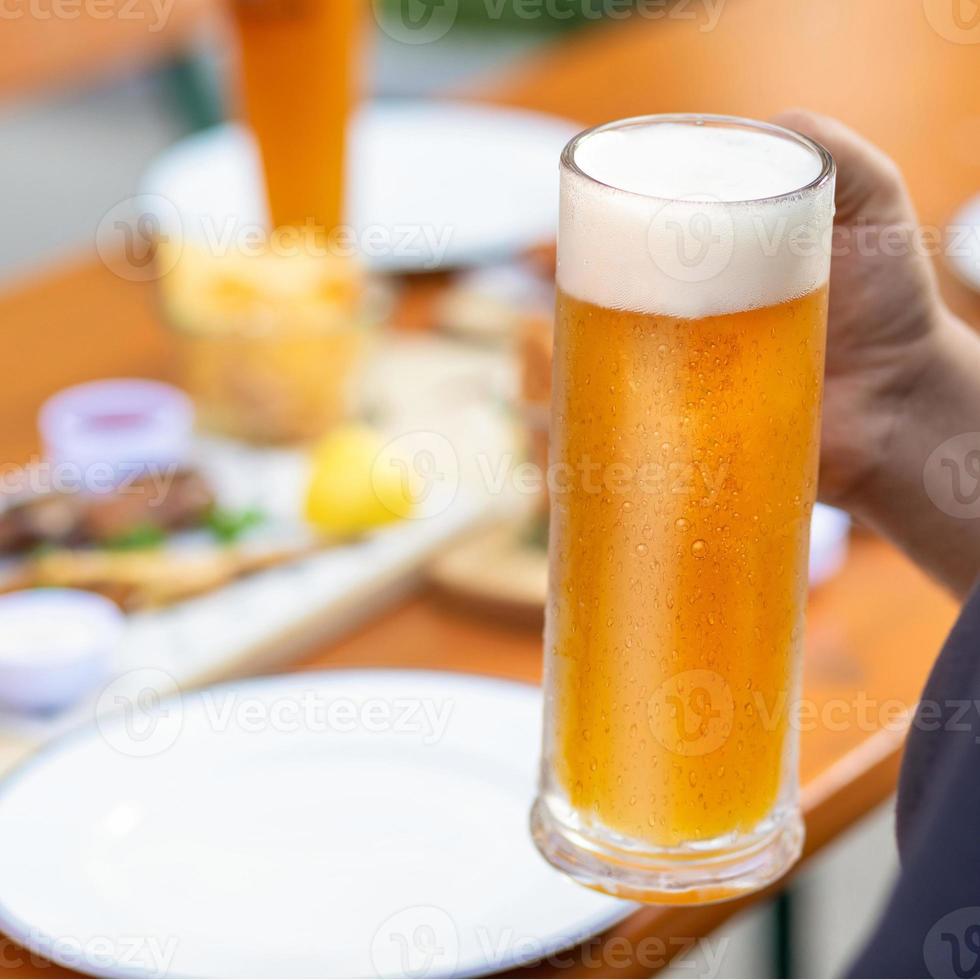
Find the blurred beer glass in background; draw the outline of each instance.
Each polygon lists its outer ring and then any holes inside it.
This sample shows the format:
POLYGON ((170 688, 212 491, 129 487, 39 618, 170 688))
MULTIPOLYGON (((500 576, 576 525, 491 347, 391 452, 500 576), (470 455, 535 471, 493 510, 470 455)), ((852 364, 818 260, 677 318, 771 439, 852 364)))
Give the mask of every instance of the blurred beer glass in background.
POLYGON ((799 688, 810 518, 815 499, 834 186, 834 162, 820 145, 779 127, 726 117, 654 116, 612 123, 579 135, 563 152, 551 438, 550 600, 547 608, 544 742, 540 789, 531 820, 536 843, 548 860, 587 886, 637 900, 672 903, 712 902, 758 888, 780 876, 799 856, 804 833, 798 807, 797 733, 791 719, 799 688))
POLYGON ((160 284, 162 305, 174 332, 182 383, 195 399, 200 426, 211 432, 259 443, 298 443, 314 440, 355 411, 357 381, 374 315, 368 306, 364 271, 344 225, 346 134, 354 99, 361 21, 365 15, 361 0, 230 0, 240 51, 240 86, 244 110, 259 151, 270 220, 266 241, 257 243, 234 227, 229 244, 216 250, 209 242, 223 242, 230 229, 216 226, 194 246, 183 247, 160 284))
POLYGON ((232 0, 240 44, 242 89, 247 117, 257 139, 262 158, 272 227, 312 223, 331 232, 343 219, 346 128, 354 97, 356 62, 360 54, 359 29, 365 14, 361 0, 232 0))

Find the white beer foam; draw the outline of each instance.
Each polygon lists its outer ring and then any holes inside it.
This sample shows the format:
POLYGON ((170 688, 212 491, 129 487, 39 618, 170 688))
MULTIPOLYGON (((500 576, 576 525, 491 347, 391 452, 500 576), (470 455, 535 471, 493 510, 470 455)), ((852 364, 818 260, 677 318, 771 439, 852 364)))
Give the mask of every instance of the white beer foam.
POLYGON ((794 194, 818 177, 823 163, 811 149, 795 141, 762 131, 685 123, 659 122, 601 131, 585 136, 575 147, 575 163, 586 176, 562 167, 557 281, 563 291, 598 306, 686 318, 698 318, 773 305, 805 294, 824 284, 829 275, 834 180, 828 180, 819 188, 794 194))

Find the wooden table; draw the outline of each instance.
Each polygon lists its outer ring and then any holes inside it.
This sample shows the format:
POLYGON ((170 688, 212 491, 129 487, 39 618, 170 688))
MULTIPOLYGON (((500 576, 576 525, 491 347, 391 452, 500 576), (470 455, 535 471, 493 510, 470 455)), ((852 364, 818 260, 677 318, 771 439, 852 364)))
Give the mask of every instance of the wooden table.
MULTIPOLYGON (((564 42, 501 83, 481 88, 481 96, 576 117, 586 122, 650 111, 707 110, 764 116, 784 105, 805 104, 837 114, 871 135, 897 157, 905 169, 925 222, 945 222, 956 205, 980 188, 980 87, 976 83, 980 46, 954 44, 931 28, 918 0, 728 0, 713 31, 700 33, 696 22, 670 18, 603 26, 564 42)), ((807 824, 807 857, 812 855, 893 793, 903 738, 902 719, 913 703, 956 610, 952 602, 886 544, 858 535, 844 572, 813 594, 809 612, 804 694, 813 709, 802 735, 803 801, 807 824)), ((167 376, 168 344, 154 316, 150 287, 123 282, 95 262, 86 261, 48 273, 0 302, 5 383, 0 391, 0 439, 4 460, 19 461, 37 449, 32 420, 39 402, 51 391, 70 382, 109 375, 167 376)), ((310 651, 299 668, 394 665, 444 668, 534 680, 541 674, 541 642, 537 631, 512 628, 475 618, 424 592, 337 643, 310 651)), ((700 938, 758 896, 740 902, 702 908, 644 909, 570 957, 565 965, 545 964, 522 972, 535 976, 647 976, 651 969, 637 958, 641 940, 661 941, 667 956, 681 948, 671 940, 700 938)), ((8 944, 0 946, 0 976, 71 976, 8 944)), ((943 290, 960 311, 980 323, 980 304, 943 274, 943 290)))
POLYGON ((164 3, 153 0, 31 0, 6 0, 0 18, 0 100, 34 94, 47 90, 76 89, 79 85, 95 83, 119 71, 156 65, 180 53, 210 17, 215 18, 217 0, 180 0, 164 3))

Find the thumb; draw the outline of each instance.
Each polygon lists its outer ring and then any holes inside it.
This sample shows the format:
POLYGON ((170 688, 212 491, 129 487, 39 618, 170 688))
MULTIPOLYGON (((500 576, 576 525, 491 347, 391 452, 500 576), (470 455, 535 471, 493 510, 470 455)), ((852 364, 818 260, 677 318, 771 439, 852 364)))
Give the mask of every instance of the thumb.
POLYGON ((773 121, 779 125, 795 130, 819 142, 830 151, 837 165, 836 196, 836 225, 848 225, 860 221, 873 225, 896 225, 916 222, 915 213, 901 173, 895 162, 880 149, 838 120, 802 109, 791 109, 778 114, 773 121))

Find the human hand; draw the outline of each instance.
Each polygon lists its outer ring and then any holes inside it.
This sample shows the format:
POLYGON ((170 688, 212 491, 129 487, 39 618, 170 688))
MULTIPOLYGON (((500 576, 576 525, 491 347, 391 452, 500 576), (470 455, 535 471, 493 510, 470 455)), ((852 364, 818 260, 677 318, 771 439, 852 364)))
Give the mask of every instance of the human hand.
POLYGON ((965 438, 969 445, 980 426, 980 338, 950 312, 940 297, 927 253, 941 243, 924 239, 903 180, 895 164, 874 146, 838 121, 800 110, 782 113, 777 122, 807 134, 827 147, 837 161, 836 212, 831 272, 820 476, 820 498, 850 511, 865 523, 889 537, 922 566, 959 594, 966 594, 980 573, 980 521, 963 516, 957 506, 936 493, 936 473, 932 473, 932 495, 925 484, 936 459, 961 469, 969 461, 944 458, 946 448, 965 438))
POLYGON ((901 174, 894 162, 877 148, 837 120, 794 109, 778 116, 775 122, 801 132, 826 146, 837 162, 836 210, 831 271, 820 481, 820 495, 826 502, 850 509, 859 505, 862 493, 887 464, 892 443, 923 379, 930 373, 945 312, 938 295, 930 262, 916 245, 917 219, 901 174))

